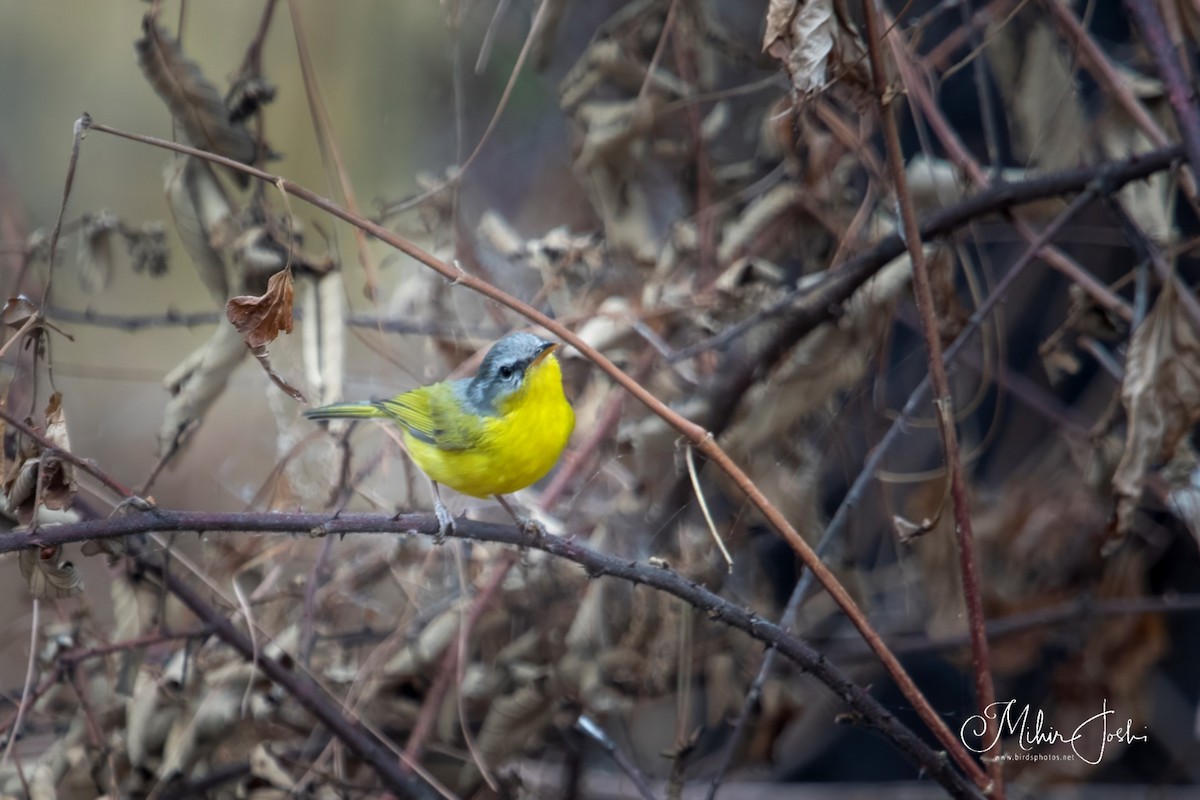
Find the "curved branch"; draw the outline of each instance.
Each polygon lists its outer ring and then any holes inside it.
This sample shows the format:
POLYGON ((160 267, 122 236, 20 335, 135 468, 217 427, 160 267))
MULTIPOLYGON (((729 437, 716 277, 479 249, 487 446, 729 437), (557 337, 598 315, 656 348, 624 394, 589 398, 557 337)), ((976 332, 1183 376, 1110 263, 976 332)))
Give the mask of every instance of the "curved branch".
MULTIPOLYGON (((674 596, 705 612, 710 619, 720 621, 774 648, 816 678, 851 708, 857 721, 881 733, 920 770, 931 775, 954 797, 980 798, 980 792, 939 752, 935 752, 875 699, 807 643, 672 570, 601 553, 571 539, 550 535, 532 536, 515 527, 460 519, 450 536, 540 550, 581 565, 591 577, 609 576, 645 585, 674 596)), ((140 513, 0 535, 0 553, 84 541, 148 533, 223 532, 324 535, 369 534, 417 534, 435 537, 440 529, 435 516, 427 514, 406 514, 395 517, 358 513, 336 515, 299 513, 212 513, 155 509, 140 513)), ((344 717, 307 679, 260 655, 259 666, 364 758, 375 755, 385 764, 369 759, 386 779, 385 765, 400 771, 391 754, 384 752, 375 740, 344 717)), ((155 565, 156 558, 135 540, 128 541, 132 556, 163 575, 166 587, 200 615, 219 637, 250 659, 255 656, 249 638, 209 606, 184 581, 155 565)))

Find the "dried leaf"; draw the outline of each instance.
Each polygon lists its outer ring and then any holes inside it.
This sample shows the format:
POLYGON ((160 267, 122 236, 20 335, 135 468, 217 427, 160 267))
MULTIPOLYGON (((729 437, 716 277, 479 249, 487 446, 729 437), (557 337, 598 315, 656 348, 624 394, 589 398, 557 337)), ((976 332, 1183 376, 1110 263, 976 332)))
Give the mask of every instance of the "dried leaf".
MULTIPOLYGON (((40 459, 41 500, 44 507, 53 510, 61 510, 69 507, 77 489, 74 465, 64 460, 58 454, 43 452, 40 459)), ((69 451, 70 447, 61 392, 55 392, 51 397, 45 411, 46 420, 45 433, 46 438, 62 451, 69 451)))
POLYGON ((242 333, 248 346, 252 348, 263 347, 276 339, 281 331, 289 334, 293 328, 293 304, 294 290, 291 269, 283 269, 270 278, 266 292, 260 296, 244 295, 230 298, 226 306, 226 315, 237 330, 242 333))
POLYGON ((768 8, 763 50, 783 62, 795 90, 803 96, 825 88, 828 78, 828 65, 834 49, 835 23, 832 0, 772 0, 768 8))
POLYGON ((79 594, 83 588, 82 577, 72 562, 61 559, 61 547, 48 547, 34 550, 28 549, 20 552, 19 563, 20 570, 29 585, 31 595, 36 598, 49 599, 61 599, 79 594))
POLYGON ((206 79, 198 66, 184 55, 178 42, 157 25, 152 14, 148 13, 143 20, 143 38, 134 43, 139 63, 145 76, 189 139, 195 146, 250 165, 256 160, 258 150, 254 137, 244 125, 232 122, 229 112, 215 86, 206 79))
POLYGON ((1200 337, 1172 281, 1167 283, 1151 312, 1133 335, 1128 352, 1121 397, 1128 419, 1125 449, 1113 479, 1113 491, 1116 498, 1116 517, 1113 538, 1105 546, 1110 552, 1128 532, 1140 500, 1145 476, 1154 463, 1171 461, 1181 440, 1200 419, 1200 337))
POLYGON ((287 268, 271 275, 266 292, 260 296, 239 296, 231 298, 226 305, 226 314, 232 324, 245 338, 246 344, 272 381, 288 395, 300 402, 306 402, 303 394, 275 372, 270 363, 266 346, 277 338, 280 332, 290 333, 293 328, 293 308, 294 288, 291 270, 287 268))
POLYGON ((20 524, 27 525, 32 521, 34 513, 35 491, 40 459, 19 455, 12 463, 4 485, 6 497, 6 510, 16 515, 20 524))
MULTIPOLYGON (((39 500, 43 508, 59 511, 70 506, 77 489, 73 465, 62 459, 61 455, 53 451, 43 451, 36 442, 20 437, 17 451, 5 474, 4 483, 7 511, 15 514, 22 525, 29 525, 37 513, 35 505, 39 500)), ((61 393, 56 392, 51 397, 46 409, 46 436, 57 449, 70 450, 66 424, 61 402, 61 393)))

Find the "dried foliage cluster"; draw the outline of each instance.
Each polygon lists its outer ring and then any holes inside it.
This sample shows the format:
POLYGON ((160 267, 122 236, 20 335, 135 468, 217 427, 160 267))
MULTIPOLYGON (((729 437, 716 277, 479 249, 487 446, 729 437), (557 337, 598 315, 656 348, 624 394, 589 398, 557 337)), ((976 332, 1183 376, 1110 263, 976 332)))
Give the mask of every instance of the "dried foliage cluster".
MULTIPOLYGON (((152 7, 135 44, 138 63, 185 145, 229 160, 223 165, 176 150, 164 166, 165 215, 222 317, 207 342, 168 373, 156 469, 135 492, 71 453, 64 399, 53 382, 54 308, 50 286, 64 267, 59 240, 77 239, 79 279, 101 306, 124 241, 132 269, 153 278, 168 270, 166 227, 99 210, 30 236, 1 321, 12 331, 0 352, 15 365, 4 411, 6 512, 36 546, 19 552, 20 570, 39 604, 84 592, 78 569, 36 530, 114 511, 118 519, 155 514, 148 494, 163 466, 181 463, 236 367, 253 354, 278 425, 278 464, 253 498, 253 511, 427 508, 392 430, 310 427, 299 409, 342 396, 348 330, 385 354, 397 329, 438 375, 470 368, 482 345, 523 321, 467 288, 485 283, 527 300, 713 437, 767 500, 835 568, 833 573, 888 642, 909 635, 955 664, 956 725, 971 714, 971 670, 990 672, 998 695, 1045 709, 1048 724, 1067 731, 1106 705, 1142 721, 1170 639, 1153 571, 1167 553, 1193 559, 1200 523, 1193 428, 1200 417, 1200 314, 1177 203, 1196 211, 1194 96, 1176 104, 1177 80, 1135 35, 1135 58, 1119 64, 1064 3, 942 4, 881 22, 879 42, 866 39, 861 9, 823 0, 730 5, 686 0, 615 1, 601 26, 583 32, 565 0, 538 4, 516 67, 561 74, 556 109, 571 126, 566 196, 592 224, 527 231, 518 217, 557 220, 555 207, 463 209, 475 157, 421 182, 422 194, 389 204, 377 224, 414 234, 462 280, 422 270, 397 282, 381 247, 356 228, 353 265, 306 242, 294 186, 229 167, 266 165, 276 80, 262 74, 262 43, 280 26, 272 0, 224 97, 152 7), (954 368, 947 408, 961 432, 979 587, 961 578, 944 438, 939 437, 911 329, 929 323, 954 368), (899 185, 887 168, 879 109, 904 106, 910 158, 899 185), (969 658, 964 591, 1004 630, 969 658), (343 274, 362 267, 371 319, 352 329, 343 274), (1091 226, 1118 234, 1087 260, 1054 237, 1091 226), (896 235, 910 203, 944 235, 907 243, 896 235), (929 279, 933 317, 911 314, 913 258, 929 279), (302 337, 288 361, 267 354, 295 325, 302 337), (876 96, 868 54, 888 63, 885 97, 876 96), (40 303, 20 293, 47 264, 40 303)), ((635 791, 674 796, 688 783, 720 784, 729 769, 766 764, 798 773, 836 743, 834 683, 769 654, 713 607, 701 608, 632 580, 597 579, 564 558, 475 541, 437 547, 424 537, 207 537, 201 564, 164 534, 87 542, 82 552, 110 559, 110 595, 118 624, 103 630, 82 603, 38 631, 28 679, 7 722, 0 794, 33 797, 343 797, 442 792, 448 796, 580 796, 589 753, 608 753, 635 791), (342 709, 353 733, 313 721, 320 704, 342 709), (300 677, 282 684, 262 661, 300 677)), ((672 571, 834 652, 860 621, 801 576, 739 476, 705 461, 673 420, 638 404, 578 352, 568 354, 565 372, 580 424, 565 461, 541 489, 521 498, 551 531, 647 568, 672 571)), ((311 68, 298 6, 287 4, 305 77, 282 88, 307 92, 327 168, 350 213, 359 213, 311 68)), ((1028 785, 1096 779, 1101 767, 1078 759, 993 766, 993 776, 1028 785)), ((1196 4, 1129 0, 1195 56, 1196 4)), ((984 768, 950 752, 957 779, 934 775, 951 795, 972 796, 984 768)), ((1111 742, 1103 764, 1134 762, 1141 742, 1111 742)), ((89 157, 82 137, 113 130, 84 120, 71 161, 89 157)), ((888 680, 872 662, 849 673, 862 686, 888 680)), ((444 3, 450 30, 460 31, 467 7, 444 3)), ((850 781, 896 777, 860 763, 850 781)), ((1169 780, 1195 777, 1173 752, 1169 780)), ((891 727, 882 736, 922 767, 891 727)), ((118 325, 171 324, 171 315, 118 325)))

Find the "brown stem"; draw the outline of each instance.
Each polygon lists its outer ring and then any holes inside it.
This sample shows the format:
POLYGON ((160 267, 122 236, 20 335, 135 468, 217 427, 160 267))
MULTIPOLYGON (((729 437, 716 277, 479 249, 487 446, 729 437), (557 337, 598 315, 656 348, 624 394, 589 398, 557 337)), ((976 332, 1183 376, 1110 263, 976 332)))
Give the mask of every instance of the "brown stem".
MULTIPOLYGON (((865 34, 877 105, 882 124, 889 163, 912 266, 913 287, 928 357, 930 379, 949 476, 961 575, 971 638, 977 702, 987 725, 987 741, 992 741, 996 725, 992 710, 995 700, 981 591, 979 584, 967 490, 961 463, 952 398, 944 361, 931 284, 915 210, 908 188, 898 126, 891 104, 881 49, 880 25, 874 0, 863 0, 865 34)), ((993 797, 1004 798, 1002 763, 994 756, 987 764, 992 785, 986 788, 993 797)))

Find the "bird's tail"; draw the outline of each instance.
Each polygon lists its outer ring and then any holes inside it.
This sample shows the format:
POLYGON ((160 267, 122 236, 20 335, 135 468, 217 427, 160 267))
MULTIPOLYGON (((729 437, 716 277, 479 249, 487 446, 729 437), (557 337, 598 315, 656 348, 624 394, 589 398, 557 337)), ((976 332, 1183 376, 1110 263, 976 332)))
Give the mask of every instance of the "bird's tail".
POLYGON ((375 403, 367 402, 351 402, 334 404, 305 410, 303 413, 306 418, 317 420, 345 418, 359 419, 370 418, 379 418, 388 416, 375 403))

